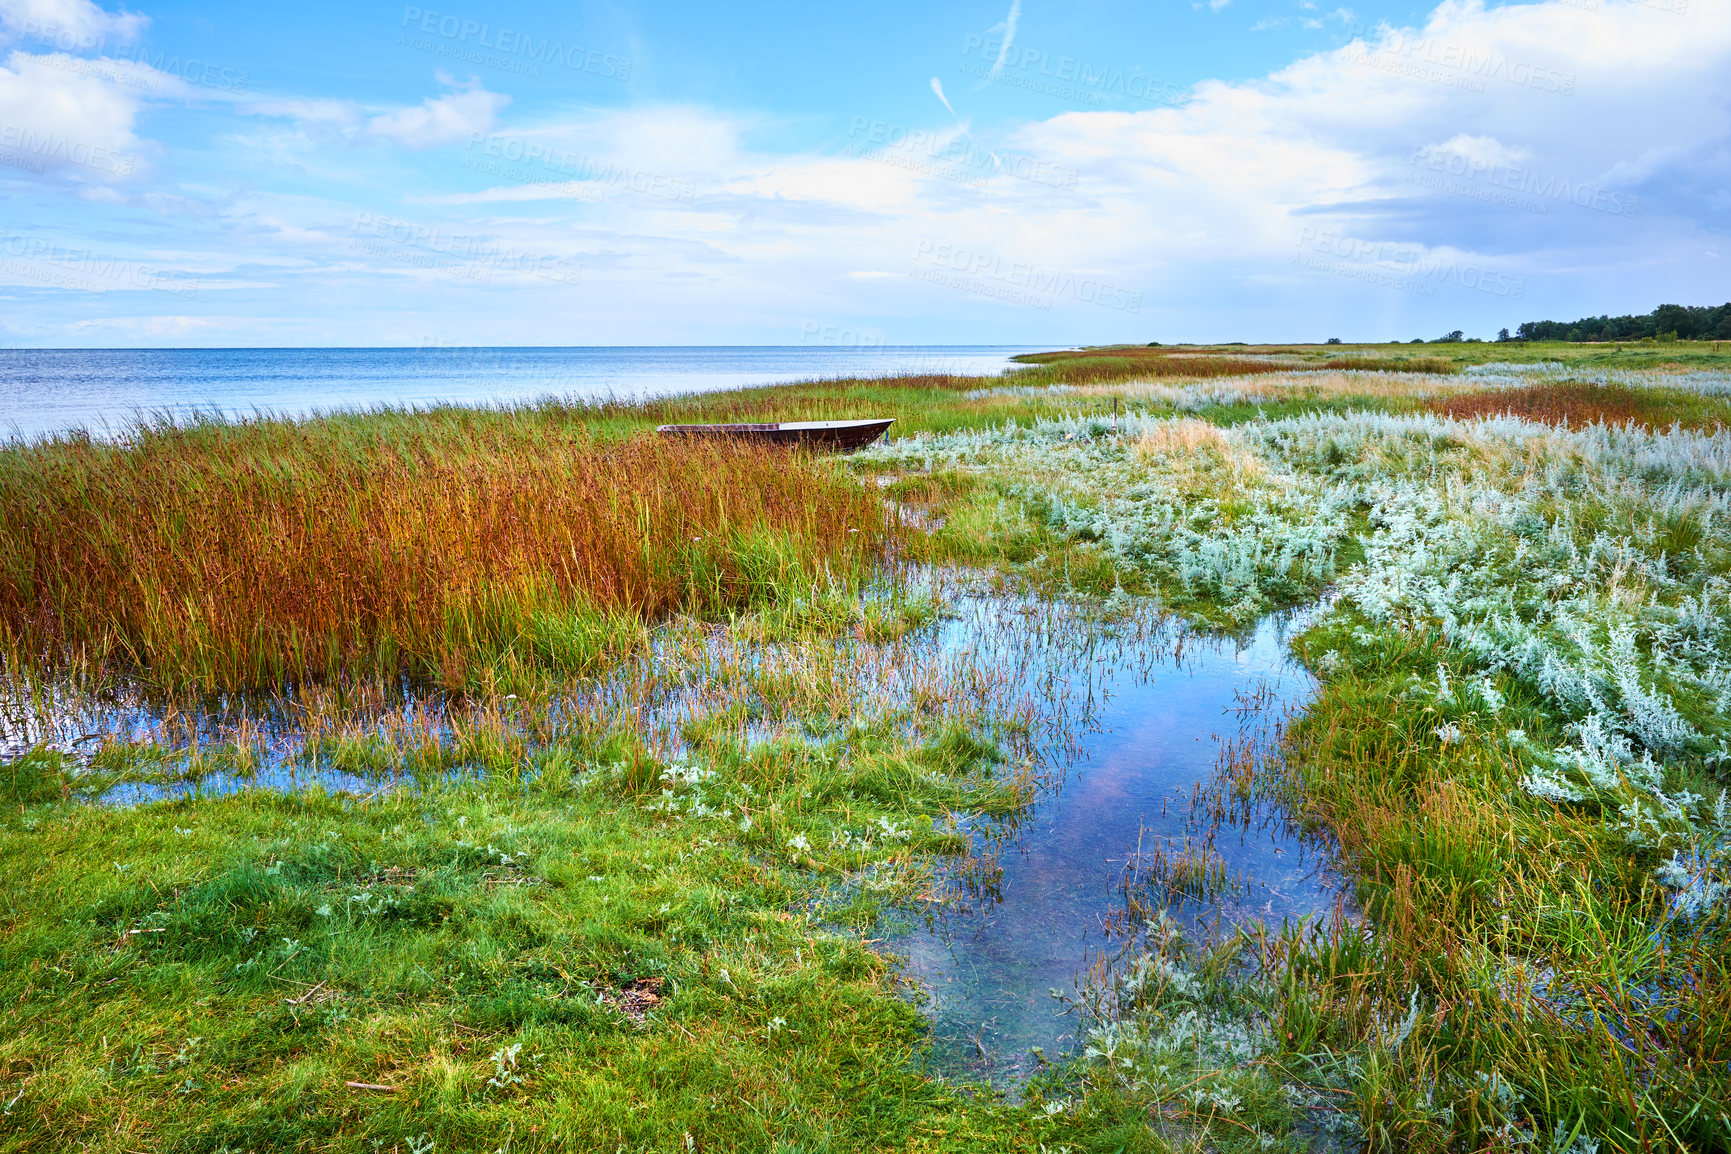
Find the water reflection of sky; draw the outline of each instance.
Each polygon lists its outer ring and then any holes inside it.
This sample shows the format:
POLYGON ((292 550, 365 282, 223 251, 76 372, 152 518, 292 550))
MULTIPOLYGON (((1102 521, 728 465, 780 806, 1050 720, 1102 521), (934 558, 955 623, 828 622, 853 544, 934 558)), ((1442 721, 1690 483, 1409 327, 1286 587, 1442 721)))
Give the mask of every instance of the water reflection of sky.
MULTIPOLYGON (((1172 903, 1167 910, 1193 938, 1257 918, 1271 924, 1334 909, 1340 890, 1323 852, 1297 835, 1271 809, 1257 809, 1247 822, 1215 824, 1196 816, 1191 803, 1198 785, 1213 778, 1223 739, 1257 739, 1285 709, 1308 700, 1313 683, 1286 655, 1283 633, 1268 621, 1244 644, 1188 638, 1175 658, 1168 643, 1130 637, 1107 643, 1080 660, 1071 645, 1027 652, 1081 704, 1086 716, 1056 783, 1000 844, 997 883, 965 892, 940 915, 886 947, 907 958, 905 973, 927 990, 942 1054, 958 1056, 976 1072, 1010 1084, 1032 1071, 1031 1047, 1058 1058, 1074 1047, 1080 1014, 1050 994, 1053 989, 1074 998, 1079 977, 1091 961, 1123 944, 1104 933, 1101 921, 1118 899, 1127 860, 1161 844, 1210 843, 1238 884, 1213 901, 1172 903), (1242 700, 1267 686, 1264 708, 1240 720, 1242 700)), ((991 628, 990 619, 973 618, 952 624, 963 635, 991 628)))
MULTIPOLYGON (((1103 930, 1103 919, 1124 909, 1121 892, 1128 860, 1185 844, 1210 848, 1236 884, 1210 900, 1167 903, 1166 909, 1194 938, 1255 919, 1270 923, 1333 910, 1341 889, 1322 852, 1290 831, 1277 812, 1263 806, 1238 823, 1199 820, 1191 801, 1214 775, 1223 740, 1254 740, 1313 691, 1310 678, 1287 658, 1281 627, 1267 621, 1244 644, 1188 636, 1146 603, 1121 603, 1108 611, 1091 599, 1046 599, 1007 591, 977 574, 915 571, 914 584, 930 583, 950 612, 942 623, 888 647, 860 644, 849 636, 818 644, 769 645, 705 626, 697 652, 683 633, 662 634, 646 663, 549 703, 538 728, 548 735, 587 717, 611 716, 638 729, 663 756, 680 756, 684 724, 730 705, 740 688, 714 671, 820 667, 846 680, 862 712, 908 712, 919 694, 938 688, 963 715, 1015 718, 1027 725, 1028 743, 1006 742, 1047 783, 1034 805, 1008 826, 975 828, 979 849, 995 853, 1000 872, 970 892, 959 869, 928 925, 894 938, 882 947, 907 959, 906 975, 929 990, 940 1057, 1010 1086, 1031 1071, 1030 1047, 1057 1058, 1073 1046, 1079 1018, 1048 991, 1074 996, 1086 966, 1125 944, 1103 930), (663 678, 694 659, 701 668, 663 678)), ((102 802, 125 806, 167 797, 318 787, 362 796, 410 784, 398 775, 345 767, 314 747, 298 722, 320 711, 312 701, 210 702, 204 710, 165 711, 131 694, 56 697, 48 704, 18 684, 0 702, 0 757, 14 756, 38 740, 87 755, 101 737, 162 744, 162 768, 108 788, 102 802), (251 724, 259 756, 244 776, 221 764, 188 765, 188 751, 237 740, 236 724, 251 724)), ((394 747, 422 739, 450 748, 463 730, 491 723, 522 731, 511 708, 387 693, 325 730, 394 747)), ((762 739, 799 728, 799 719, 762 719, 741 735, 762 739)), ((459 777, 484 771, 460 756, 443 773, 459 777)))

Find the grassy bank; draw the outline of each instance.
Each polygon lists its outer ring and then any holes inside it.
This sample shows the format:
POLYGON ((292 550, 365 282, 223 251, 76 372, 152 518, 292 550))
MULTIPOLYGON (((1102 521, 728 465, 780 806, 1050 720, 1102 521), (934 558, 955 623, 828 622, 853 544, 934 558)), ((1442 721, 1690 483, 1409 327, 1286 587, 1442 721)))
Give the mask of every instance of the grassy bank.
POLYGON ((885 962, 861 942, 878 906, 919 892, 930 855, 956 849, 955 830, 932 826, 931 813, 1014 804, 989 781, 990 750, 955 730, 910 743, 883 720, 820 741, 749 748, 723 737, 700 746, 701 766, 654 767, 637 782, 629 743, 502 748, 490 765, 467 759, 461 781, 354 797, 263 792, 118 810, 55 803, 63 783, 50 757, 12 768, 3 845, 5 1040, 0 1046, 5 1150, 394 1150, 681 1149, 697 1134, 705 1149, 846 1148, 899 1144, 934 1130, 1009 1139, 1021 1122, 925 1076, 919 1014, 895 996, 885 962), (832 880, 869 871, 870 886, 814 906, 832 880))
POLYGON ((1460 346, 1088 350, 1045 356, 1011 377, 818 382, 628 407, 557 405, 142 431, 121 447, 70 441, 0 453, 16 712, 38 709, 51 662, 207 690, 268 684, 286 730, 266 740, 249 716, 30 754, 0 767, 0 1150, 343 1150, 1306 1149, 1625 1151, 1731 1148, 1731 821, 1724 777, 1731 730, 1731 355, 1710 347, 1460 346), (1013 817, 1040 784, 1034 734, 1053 710, 1002 661, 919 644, 945 594, 909 585, 908 560, 1025 578, 1072 614, 1047 629, 1083 651, 1122 588, 1231 632, 1274 610, 1326 598, 1294 645, 1322 687, 1274 756, 1230 764, 1205 805, 1276 798, 1339 847, 1363 917, 1188 943, 1172 930, 1164 895, 1127 891, 1113 917, 1127 952, 1098 975, 1085 1050, 1005 1101, 946 1060, 872 944, 929 902, 940 870, 965 869, 969 815, 1013 817), (671 452, 639 434, 657 421, 897 415, 897 438, 842 465, 698 447, 671 452), (234 778, 271 759, 351 775, 348 789, 198 791, 211 765, 234 778), (464 691, 424 725, 380 673, 464 691), (172 796, 130 808, 91 803, 116 781, 173 782, 172 796))

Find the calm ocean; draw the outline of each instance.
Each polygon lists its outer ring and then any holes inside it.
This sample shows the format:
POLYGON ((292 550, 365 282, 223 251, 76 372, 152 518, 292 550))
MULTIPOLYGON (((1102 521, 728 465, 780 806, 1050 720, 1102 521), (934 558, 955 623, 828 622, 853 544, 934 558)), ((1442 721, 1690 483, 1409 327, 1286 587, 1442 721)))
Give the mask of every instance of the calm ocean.
POLYGON ((147 413, 183 416, 194 411, 294 414, 377 405, 484 404, 520 401, 552 395, 590 399, 635 398, 807 379, 935 371, 993 375, 1010 366, 1010 355, 1038 350, 1035 346, 899 346, 869 347, 803 346, 141 350, 0 350, 0 436, 37 437, 82 427, 99 436, 147 413))

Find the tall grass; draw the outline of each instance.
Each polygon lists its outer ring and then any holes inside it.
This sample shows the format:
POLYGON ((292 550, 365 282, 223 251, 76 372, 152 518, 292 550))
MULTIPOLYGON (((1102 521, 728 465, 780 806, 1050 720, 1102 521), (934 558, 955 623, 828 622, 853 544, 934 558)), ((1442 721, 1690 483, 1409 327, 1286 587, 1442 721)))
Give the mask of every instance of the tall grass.
POLYGON ((706 612, 776 596, 790 584, 856 572, 889 532, 879 500, 827 464, 777 451, 723 444, 663 443, 645 434, 610 443, 546 409, 381 411, 315 420, 138 424, 113 444, 72 437, 0 450, 0 635, 16 659, 47 667, 123 667, 163 686, 235 691, 363 673, 409 676, 460 688, 487 662, 513 657, 576 670, 593 661, 625 624, 676 610, 706 612))
POLYGON ((1117 347, 1025 355, 1017 360, 1039 367, 1016 374, 1016 383, 1094 385, 1150 378, 1207 378, 1281 372, 1298 367, 1294 362, 1283 362, 1264 357, 1225 355, 1199 351, 1117 347))
POLYGON ((1580 426, 1598 422, 1608 425, 1633 424, 1649 430, 1662 429, 1676 422, 1688 428, 1712 429, 1731 419, 1731 405, 1722 399, 1682 390, 1607 382, 1548 381, 1530 386, 1477 392, 1434 399, 1426 404, 1431 410, 1459 420, 1479 416, 1507 415, 1544 423, 1580 426))
POLYGON ((1361 352, 1315 359, 1316 349, 1257 349, 1223 354, 1218 348, 1115 346, 1023 355, 1015 359, 1023 363, 1041 366, 1059 382, 1089 384, 1132 378, 1211 377, 1249 375, 1305 369, 1349 369, 1448 374, 1458 371, 1457 363, 1446 356, 1398 354, 1374 356, 1361 352))

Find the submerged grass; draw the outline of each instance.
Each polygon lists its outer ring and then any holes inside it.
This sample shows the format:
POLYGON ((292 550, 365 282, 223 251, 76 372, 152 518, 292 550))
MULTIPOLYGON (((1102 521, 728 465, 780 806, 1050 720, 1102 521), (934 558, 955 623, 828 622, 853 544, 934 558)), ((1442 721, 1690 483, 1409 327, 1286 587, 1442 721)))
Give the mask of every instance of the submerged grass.
MULTIPOLYGON (((1011 816, 1032 796, 1031 710, 1015 669, 912 639, 872 639, 870 598, 849 630, 825 641, 761 628, 780 613, 771 605, 721 626, 682 619, 654 631, 655 652, 627 660, 623 683, 575 700, 564 690, 464 706, 429 773, 414 774, 414 733, 362 722, 307 736, 305 753, 376 779, 349 791, 257 789, 114 808, 81 800, 93 777, 122 767, 126 751, 105 746, 95 773, 45 748, 5 764, 0 824, 0 1074, 8 1120, 0 1148, 30 1150, 516 1149, 1034 1148, 1073 1129, 946 1080, 930 1059, 926 1021, 899 993, 893 965, 867 948, 882 917, 932 892, 939 862, 969 850, 963 820, 1011 816)), ((1083 653, 1090 644, 1074 621, 1051 632, 1083 653)), ((159 762, 182 752, 153 746, 135 756, 159 762)), ((930 602, 907 596, 916 620, 930 602)))
POLYGON ((978 760, 939 734, 911 743, 876 728, 820 745, 706 743, 701 762, 630 769, 629 739, 540 751, 527 782, 470 780, 354 798, 265 792, 123 810, 65 805, 52 754, 8 766, 0 969, 7 1027, 0 1051, 5 1150, 616 1149, 735 1149, 872 1147, 952 1131, 957 1142, 1009 1140, 1022 1121, 927 1078, 916 1058, 923 1030, 918 1012, 894 996, 892 973, 849 927, 869 922, 877 905, 920 885, 924 858, 962 845, 944 818, 946 807, 990 804, 978 760), (836 909, 810 905, 830 880, 871 866, 877 887, 836 909))

